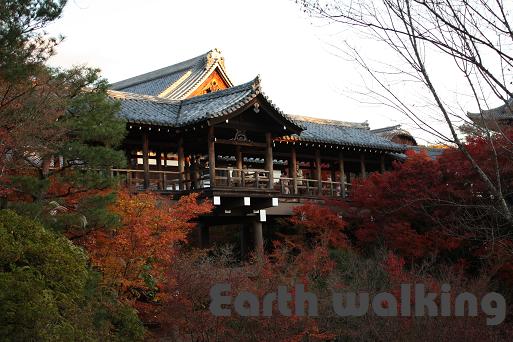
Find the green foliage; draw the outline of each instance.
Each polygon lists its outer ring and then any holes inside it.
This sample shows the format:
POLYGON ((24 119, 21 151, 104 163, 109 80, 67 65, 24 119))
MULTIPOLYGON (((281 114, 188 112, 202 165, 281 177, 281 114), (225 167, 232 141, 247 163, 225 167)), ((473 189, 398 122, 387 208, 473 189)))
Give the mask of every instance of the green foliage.
POLYGON ((112 204, 116 201, 116 196, 113 192, 104 196, 99 195, 82 198, 77 207, 77 212, 86 217, 88 226, 92 227, 113 228, 119 226, 121 222, 121 218, 116 214, 109 210, 108 206, 112 204))
POLYGON ((144 332, 140 323, 132 310, 100 292, 96 284, 95 275, 87 268, 87 257, 81 248, 77 247, 64 237, 59 237, 44 229, 40 224, 9 211, 1 210, 0 216, 0 336, 7 341, 33 340, 42 341, 70 341, 123 340, 137 340, 142 338, 144 332))
POLYGON ((30 196, 35 199, 42 198, 43 194, 47 192, 50 185, 49 179, 40 179, 36 177, 30 176, 13 176, 10 178, 11 182, 10 186, 15 189, 21 192, 30 196))
POLYGON ((48 37, 40 30, 46 25, 60 16, 67 0, 3 0, 0 9, 0 78, 7 78, 11 79, 20 78, 24 78, 31 73, 54 52, 53 50, 59 39, 52 37, 48 37))

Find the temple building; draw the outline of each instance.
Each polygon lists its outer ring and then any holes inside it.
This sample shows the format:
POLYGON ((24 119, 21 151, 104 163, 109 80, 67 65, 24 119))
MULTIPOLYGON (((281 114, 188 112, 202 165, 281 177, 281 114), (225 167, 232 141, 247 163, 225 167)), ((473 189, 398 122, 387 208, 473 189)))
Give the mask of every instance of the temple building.
MULTIPOLYGON (((214 202, 215 209, 211 216, 203 218, 201 234, 203 244, 209 244, 209 227, 216 223, 248 223, 254 231, 254 242, 257 247, 263 247, 262 222, 273 216, 290 215, 292 208, 308 200, 322 201, 325 197, 344 197, 351 191, 350 184, 355 177, 364 177, 373 172, 382 172, 390 168, 396 155, 404 152, 409 138, 401 138, 395 142, 368 128, 369 124, 320 119, 283 113, 273 101, 263 93, 259 77, 241 85, 234 85, 226 72, 224 60, 219 50, 215 49, 186 61, 112 84, 108 94, 121 103, 120 115, 127 121, 128 133, 124 145, 129 162, 128 169, 113 171, 123 177, 132 191, 152 190, 178 197, 195 191, 214 202)), ((244 224, 241 237, 249 230, 244 224)))
POLYGON ((467 115, 471 121, 473 121, 476 125, 487 128, 493 130, 500 130, 500 126, 511 126, 513 123, 513 98, 510 98, 507 102, 500 106, 492 109, 483 110, 479 113, 467 113, 467 115))

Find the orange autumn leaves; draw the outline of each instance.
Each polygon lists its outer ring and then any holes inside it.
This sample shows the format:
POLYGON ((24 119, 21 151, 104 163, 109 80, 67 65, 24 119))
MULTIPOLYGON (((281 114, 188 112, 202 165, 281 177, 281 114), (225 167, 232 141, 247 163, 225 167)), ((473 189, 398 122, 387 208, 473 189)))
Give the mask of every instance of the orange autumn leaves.
POLYGON ((148 292, 154 291, 164 279, 166 273, 172 262, 175 251, 174 246, 179 243, 185 242, 189 231, 196 225, 190 221, 201 215, 209 213, 212 208, 210 202, 199 202, 196 194, 182 197, 179 201, 174 203, 170 200, 156 194, 146 193, 134 195, 122 190, 118 195, 118 199, 111 209, 115 213, 119 215, 121 222, 117 229, 110 231, 99 229, 89 234, 84 240, 84 246, 88 249, 93 264, 103 272, 105 283, 118 289, 120 296, 130 300, 148 296, 148 292))

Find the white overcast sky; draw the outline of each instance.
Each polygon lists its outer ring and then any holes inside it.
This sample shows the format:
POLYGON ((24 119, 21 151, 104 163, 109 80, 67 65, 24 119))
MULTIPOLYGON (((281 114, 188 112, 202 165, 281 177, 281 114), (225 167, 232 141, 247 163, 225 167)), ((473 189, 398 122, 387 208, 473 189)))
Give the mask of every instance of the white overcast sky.
MULTIPOLYGON (((51 61, 54 66, 68 67, 79 64, 99 67, 111 83, 188 59, 206 52, 213 48, 218 48, 224 53, 227 70, 232 80, 237 84, 249 81, 260 73, 264 92, 286 113, 360 122, 368 120, 372 129, 401 123, 415 135, 423 135, 412 127, 404 116, 384 106, 365 105, 351 98, 349 89, 360 82, 361 77, 353 63, 333 54, 327 42, 333 38, 330 28, 312 24, 292 0, 189 0, 183 1, 147 0, 143 1, 127 0, 69 0, 62 17, 47 29, 52 34, 62 33, 66 38, 51 61)), ((427 140, 435 141, 424 135, 427 140)))

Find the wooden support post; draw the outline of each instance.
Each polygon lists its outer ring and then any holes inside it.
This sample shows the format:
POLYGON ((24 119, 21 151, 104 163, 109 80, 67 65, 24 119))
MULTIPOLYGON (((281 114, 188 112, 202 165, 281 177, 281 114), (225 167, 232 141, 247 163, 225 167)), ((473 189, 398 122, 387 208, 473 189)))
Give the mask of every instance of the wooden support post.
POLYGON ((243 175, 241 169, 242 171, 243 165, 243 159, 242 155, 241 148, 240 146, 236 146, 236 167, 237 171, 236 172, 235 177, 238 177, 239 181, 239 186, 243 186, 242 183, 242 177, 243 175))
POLYGON ((345 171, 344 162, 343 153, 340 153, 339 156, 339 174, 341 186, 341 195, 344 199, 346 196, 345 175, 345 171))
POLYGON ((270 189, 272 189, 274 185, 273 164, 272 142, 272 137, 270 132, 267 132, 265 136, 266 137, 266 141, 265 162, 265 169, 269 172, 268 175, 269 180, 268 187, 270 189))
POLYGON ((316 172, 316 176, 318 188, 318 194, 319 196, 322 195, 322 173, 320 151, 321 150, 317 149, 315 151, 315 158, 316 172))
POLYGON ((209 166, 210 186, 211 188, 215 186, 216 181, 215 180, 215 168, 216 162, 215 145, 214 126, 209 126, 208 129, 208 150, 209 166))
POLYGON ((380 156, 380 173, 384 173, 385 171, 385 157, 382 153, 380 156))
POLYGON ((262 256, 264 251, 263 230, 262 226, 262 222, 258 221, 257 217, 253 222, 253 227, 255 246, 255 251, 258 256, 262 256))
MULTIPOLYGON (((155 167, 157 171, 161 171, 161 154, 160 150, 156 149, 155 152, 156 165, 155 167)), ((158 181, 158 186, 159 190, 164 190, 163 185, 162 173, 157 173, 158 181)))
POLYGON ((185 190, 185 163, 184 148, 183 137, 180 137, 178 143, 178 152, 177 150, 178 158, 178 162, 179 182, 179 190, 185 190))
POLYGON ((289 177, 293 178, 292 179, 293 187, 293 194, 297 194, 298 192, 297 177, 297 159, 296 150, 294 146, 291 148, 289 174, 290 173, 289 177))
POLYGON ((144 180, 144 189, 148 189, 150 181, 149 176, 149 138, 147 132, 143 132, 142 136, 143 140, 143 160, 144 180))
POLYGON ((365 159, 365 155, 362 153, 360 156, 360 162, 361 178, 365 178, 367 177, 366 172, 365 159))
POLYGON ((190 168, 191 157, 190 156, 186 156, 188 157, 185 157, 185 165, 184 170, 185 168, 184 179, 185 179, 184 184, 185 182, 184 187, 185 190, 189 190, 191 185, 190 168))
MULTIPOLYGON (((167 174, 165 173, 167 165, 167 161, 168 153, 166 152, 162 152, 161 156, 162 158, 162 170, 164 171, 162 175, 163 182, 163 186, 164 190, 168 190, 167 183, 167 174)), ((173 190, 175 190, 174 188, 173 190)))

